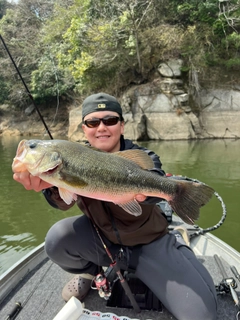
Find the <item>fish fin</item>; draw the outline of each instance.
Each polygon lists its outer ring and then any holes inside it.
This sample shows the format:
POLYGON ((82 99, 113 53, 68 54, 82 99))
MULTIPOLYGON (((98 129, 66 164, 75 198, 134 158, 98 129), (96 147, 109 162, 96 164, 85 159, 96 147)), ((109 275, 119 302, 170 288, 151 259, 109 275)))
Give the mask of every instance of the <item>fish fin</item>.
POLYGON ((174 198, 168 201, 170 205, 174 211, 182 220, 188 224, 193 225, 195 220, 199 219, 199 211, 200 207, 204 206, 211 198, 214 193, 214 189, 204 184, 190 181, 178 181, 178 188, 177 193, 174 198))
POLYGON ((137 200, 133 199, 135 200, 132 200, 126 203, 117 203, 117 205, 121 207, 124 210, 130 214, 136 216, 138 216, 142 214, 142 209, 137 200))
POLYGON ((154 163, 152 159, 145 151, 137 149, 133 149, 135 150, 128 150, 117 152, 116 152, 113 154, 129 160, 135 163, 141 167, 143 169, 153 169, 154 167, 154 163))
POLYGON ((76 201, 77 199, 77 195, 74 193, 67 190, 63 188, 58 188, 60 197, 64 200, 65 203, 69 205, 71 204, 73 200, 76 201))

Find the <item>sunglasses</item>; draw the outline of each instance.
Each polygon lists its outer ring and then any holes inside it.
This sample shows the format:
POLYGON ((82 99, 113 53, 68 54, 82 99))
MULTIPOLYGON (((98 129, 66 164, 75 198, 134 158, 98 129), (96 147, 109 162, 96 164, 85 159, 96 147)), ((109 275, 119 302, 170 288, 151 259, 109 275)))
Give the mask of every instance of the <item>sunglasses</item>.
POLYGON ((113 126, 117 124, 120 119, 119 117, 115 116, 107 116, 103 118, 96 118, 90 119, 83 121, 85 125, 89 128, 97 128, 100 124, 102 121, 105 126, 113 126))

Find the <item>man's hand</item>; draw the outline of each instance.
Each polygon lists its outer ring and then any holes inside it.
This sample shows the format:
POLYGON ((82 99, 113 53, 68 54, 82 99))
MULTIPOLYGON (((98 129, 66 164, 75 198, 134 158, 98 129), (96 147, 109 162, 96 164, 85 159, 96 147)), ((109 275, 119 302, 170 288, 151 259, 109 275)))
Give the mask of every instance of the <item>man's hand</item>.
POLYGON ((33 190, 37 192, 42 191, 40 190, 46 189, 50 187, 52 187, 52 185, 47 182, 43 181, 43 180, 36 176, 31 175, 28 171, 23 171, 25 172, 15 173, 14 172, 13 179, 16 181, 22 184, 26 190, 33 190))

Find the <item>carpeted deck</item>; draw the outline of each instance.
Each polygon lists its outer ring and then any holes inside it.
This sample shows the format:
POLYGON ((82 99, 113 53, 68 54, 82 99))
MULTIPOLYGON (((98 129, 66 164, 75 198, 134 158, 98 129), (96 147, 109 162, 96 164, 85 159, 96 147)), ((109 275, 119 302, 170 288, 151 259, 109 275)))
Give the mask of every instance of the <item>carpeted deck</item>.
MULTIPOLYGON (((66 282, 74 276, 63 271, 56 265, 51 262, 46 258, 39 266, 29 273, 27 277, 20 282, 17 287, 3 302, 0 306, 0 319, 5 320, 17 301, 20 301, 23 307, 16 319, 19 320, 52 320, 55 316, 65 304, 61 297, 61 291, 66 282)), ((91 290, 90 294, 85 299, 85 308, 92 310, 98 310, 102 312, 111 312, 121 316, 129 316, 127 317, 143 320, 149 319, 164 320, 175 319, 163 306, 163 312, 149 311, 142 310, 138 315, 132 309, 120 308, 112 308, 106 307, 106 300, 99 297, 97 291, 91 290)), ((218 320, 236 320, 237 309, 230 295, 221 295, 217 297, 219 302, 218 315, 218 320)), ((200 261, 205 265, 210 272, 216 285, 222 280, 215 261, 213 257, 199 257, 200 261)), ((233 277, 227 262, 223 261, 229 277, 233 277)), ((239 286, 237 290, 239 297, 239 286)))

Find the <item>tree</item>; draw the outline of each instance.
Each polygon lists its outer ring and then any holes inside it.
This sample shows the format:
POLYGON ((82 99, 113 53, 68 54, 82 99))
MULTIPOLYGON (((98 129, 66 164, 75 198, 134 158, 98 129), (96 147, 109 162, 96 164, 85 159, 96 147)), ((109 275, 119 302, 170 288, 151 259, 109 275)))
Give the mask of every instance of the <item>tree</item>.
MULTIPOLYGON (((105 90, 116 95, 130 85, 149 81, 160 62, 172 58, 183 58, 185 63, 183 67, 186 72, 197 69, 201 72, 209 66, 216 65, 232 68, 240 66, 240 47, 239 24, 240 5, 238 0, 123 0, 40 0, 36 2, 32 0, 21 0, 11 3, 6 10, 6 0, 0 0, 0 31, 4 38, 23 77, 35 98, 42 100, 61 95, 84 94, 100 90, 105 90)), ((25 105, 28 98, 20 81, 4 49, 0 46, 0 74, 9 93, 8 98, 17 105, 25 105)))
POLYGON ((7 0, 0 0, 0 18, 1 20, 3 16, 6 12, 7 6, 7 3, 8 5, 7 0))
MULTIPOLYGON (((58 58, 61 66, 70 70, 76 82, 79 92, 84 92, 88 88, 91 90, 97 90, 107 87, 111 84, 113 90, 120 87, 135 81, 143 81, 147 79, 149 68, 149 64, 144 64, 141 53, 145 52, 145 56, 152 54, 146 49, 148 45, 146 41, 142 41, 142 36, 148 27, 157 23, 156 14, 156 1, 150 0, 141 0, 135 1, 123 0, 120 2, 107 0, 109 1, 84 0, 86 1, 76 1, 69 11, 68 14, 70 25, 62 37, 62 43, 58 58)), ((54 23, 50 21, 47 24, 51 25, 54 23)), ((154 37, 153 32, 150 36, 154 37)))
MULTIPOLYGON (((33 70, 35 70, 42 52, 43 52, 43 48, 39 44, 39 32, 46 17, 50 14, 52 6, 51 1, 39 1, 36 6, 36 3, 30 0, 21 0, 13 5, 12 8, 8 9, 0 22, 0 31, 4 38, 9 50, 11 53, 15 62, 27 85, 29 85, 31 81, 31 74, 33 70)), ((0 68, 1 74, 4 78, 6 82, 11 83, 11 87, 9 95, 9 99, 16 105, 25 105, 28 100, 28 96, 25 91, 13 66, 12 63, 4 50, 2 50, 0 68)))
POLYGON ((56 60, 52 55, 50 49, 48 53, 46 50, 44 54, 41 58, 38 63, 38 68, 32 72, 31 83, 31 88, 34 98, 40 101, 43 101, 49 98, 56 97, 58 98, 64 95, 66 96, 70 95, 67 93, 74 88, 75 84, 73 79, 67 70, 59 67, 56 60))

